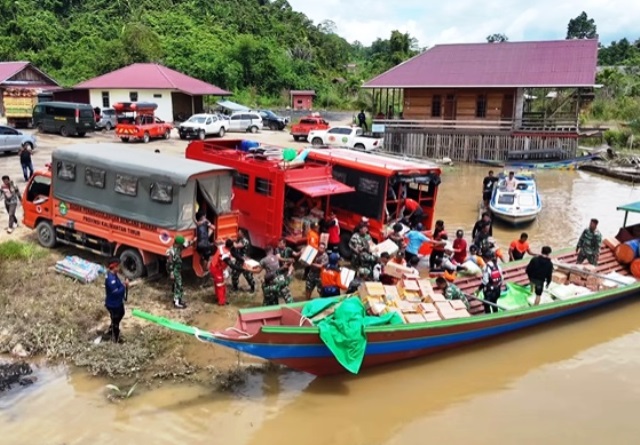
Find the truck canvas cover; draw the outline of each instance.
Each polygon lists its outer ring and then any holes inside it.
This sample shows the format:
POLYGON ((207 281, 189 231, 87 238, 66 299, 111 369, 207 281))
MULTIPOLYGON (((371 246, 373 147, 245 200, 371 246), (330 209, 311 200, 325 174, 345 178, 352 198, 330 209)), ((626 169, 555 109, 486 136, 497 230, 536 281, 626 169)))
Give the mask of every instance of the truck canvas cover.
POLYGON ((81 144, 54 150, 52 157, 52 179, 54 196, 59 200, 121 217, 171 230, 183 230, 195 227, 194 217, 198 187, 210 206, 219 214, 231 212, 233 170, 219 165, 153 153, 140 149, 126 148, 119 144, 103 144, 81 144))

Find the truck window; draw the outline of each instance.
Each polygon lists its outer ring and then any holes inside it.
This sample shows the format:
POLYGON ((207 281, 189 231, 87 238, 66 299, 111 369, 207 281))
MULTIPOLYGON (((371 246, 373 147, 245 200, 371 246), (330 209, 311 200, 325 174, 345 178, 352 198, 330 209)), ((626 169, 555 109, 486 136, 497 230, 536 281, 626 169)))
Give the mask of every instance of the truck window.
POLYGON ((173 199, 173 186, 169 184, 159 182, 151 183, 150 190, 150 198, 154 201, 167 204, 172 203, 173 199))
POLYGON ((41 196, 45 197, 49 197, 51 181, 51 178, 44 176, 39 175, 35 176, 28 190, 27 195, 27 201, 31 202, 35 201, 37 197, 41 196))
POLYGON ((76 165, 73 163, 62 161, 57 162, 57 176, 59 179, 72 182, 75 181, 76 173, 76 165))
POLYGON ((263 178, 256 178, 255 187, 255 192, 262 195, 271 196, 272 192, 271 181, 268 180, 263 178))
POLYGON ((91 167, 85 167, 85 184, 89 186, 98 188, 103 189, 105 188, 105 183, 106 171, 102 169, 91 167))
POLYGON ((116 177, 114 190, 118 193, 133 197, 137 196, 137 189, 138 181, 136 177, 128 175, 116 174, 116 177))
POLYGON ((379 191, 379 181, 367 178, 362 177, 358 179, 357 191, 365 193, 370 195, 377 196, 379 191))
POLYGON ((316 121, 311 119, 301 119, 299 123, 299 124, 304 125, 315 125, 316 123, 316 121))
POLYGON ((94 118, 94 111, 91 109, 85 108, 81 108, 79 111, 79 117, 82 118, 94 118))
POLYGON ((244 190, 248 190, 249 188, 249 175, 244 174, 240 173, 236 173, 233 178, 233 187, 238 188, 244 190))

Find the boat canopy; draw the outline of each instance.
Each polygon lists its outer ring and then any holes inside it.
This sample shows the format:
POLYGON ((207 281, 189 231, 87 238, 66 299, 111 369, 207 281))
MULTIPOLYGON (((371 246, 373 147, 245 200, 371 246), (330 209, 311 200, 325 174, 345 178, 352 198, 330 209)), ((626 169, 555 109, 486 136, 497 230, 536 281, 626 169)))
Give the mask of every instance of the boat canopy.
POLYGON ((635 203, 631 203, 620 206, 617 207, 617 210, 626 212, 625 213, 624 221, 623 223, 623 227, 627 227, 627 221, 629 212, 634 213, 640 213, 640 202, 633 202, 635 203))

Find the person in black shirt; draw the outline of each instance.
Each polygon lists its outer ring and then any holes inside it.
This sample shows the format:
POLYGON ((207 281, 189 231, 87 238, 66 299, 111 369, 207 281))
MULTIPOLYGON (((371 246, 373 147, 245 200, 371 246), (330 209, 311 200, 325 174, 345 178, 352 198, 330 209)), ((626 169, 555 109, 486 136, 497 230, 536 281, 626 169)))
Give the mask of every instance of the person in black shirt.
POLYGON ((29 148, 27 144, 24 144, 19 151, 19 156, 25 182, 29 180, 34 173, 34 169, 32 161, 32 152, 29 148))
POLYGON ((472 237, 475 241, 475 239, 485 225, 489 225, 488 236, 493 236, 492 227, 492 220, 490 214, 487 212, 483 212, 481 219, 476 222, 472 230, 472 237))
POLYGON ((358 124, 365 132, 368 131, 368 126, 366 120, 366 115, 364 111, 362 109, 358 115, 357 114, 358 124))
POLYGON ((485 207, 488 206, 494 186, 498 182, 499 178, 495 176, 492 170, 487 173, 489 174, 483 180, 483 184, 482 188, 483 192, 483 199, 485 207))
POLYGON ((206 218, 206 214, 203 212, 197 214, 196 239, 196 250, 200 256, 204 264, 205 270, 208 269, 209 261, 213 253, 213 248, 210 237, 213 233, 214 227, 206 218))
POLYGON ((547 286, 551 283, 553 271, 553 265, 549 256, 553 250, 548 245, 541 248, 541 255, 532 258, 525 270, 530 281, 531 286, 535 292, 536 296, 534 305, 539 305, 545 282, 546 282, 547 286))

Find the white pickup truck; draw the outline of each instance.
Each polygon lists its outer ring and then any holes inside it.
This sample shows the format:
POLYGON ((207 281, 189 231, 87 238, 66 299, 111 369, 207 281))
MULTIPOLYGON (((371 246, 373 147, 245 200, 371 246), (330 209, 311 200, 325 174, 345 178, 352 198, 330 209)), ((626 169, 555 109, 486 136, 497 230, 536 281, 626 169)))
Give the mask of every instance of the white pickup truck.
POLYGON ((360 127, 340 126, 332 127, 326 130, 314 130, 309 132, 307 139, 313 146, 320 146, 324 145, 345 147, 359 150, 370 151, 381 149, 383 144, 383 139, 364 135, 363 131, 360 127))
POLYGON ((216 135, 222 137, 229 129, 229 120, 221 116, 210 114, 195 114, 186 121, 181 124, 178 128, 179 135, 181 139, 195 138, 204 139, 209 135, 216 135))

